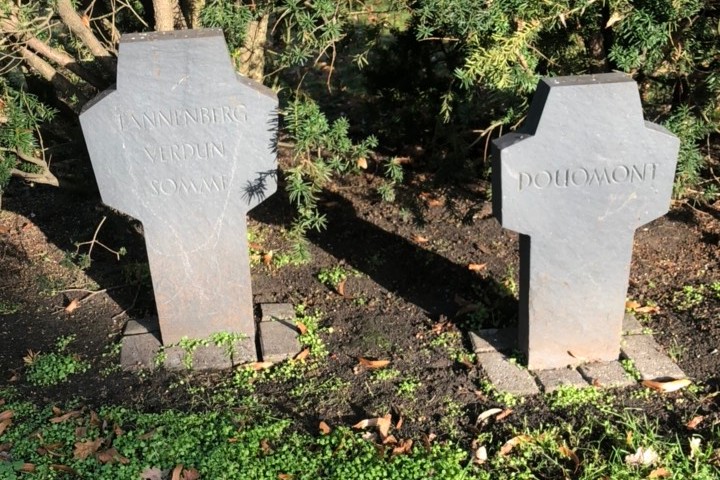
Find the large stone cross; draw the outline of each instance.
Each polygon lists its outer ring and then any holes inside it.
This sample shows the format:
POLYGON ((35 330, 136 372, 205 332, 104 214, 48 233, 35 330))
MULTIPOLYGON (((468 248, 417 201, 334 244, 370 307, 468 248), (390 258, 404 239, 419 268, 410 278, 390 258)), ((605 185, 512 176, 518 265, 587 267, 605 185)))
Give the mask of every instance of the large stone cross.
POLYGON ((247 239, 246 213, 276 191, 276 162, 277 96, 259 83, 236 76, 221 30, 200 30, 123 35, 120 44, 116 87, 101 94, 85 108, 80 119, 103 202, 143 222, 162 340, 166 345, 176 343, 183 337, 203 339, 217 332, 241 333, 247 336, 254 352, 255 331, 247 239))
POLYGON ((520 233, 519 346, 526 353, 529 369, 557 368, 586 361, 609 361, 618 359, 635 228, 667 213, 673 184, 679 140, 662 127, 644 121, 637 86, 631 78, 621 73, 549 78, 540 81, 523 129, 494 141, 493 170, 493 211, 503 227, 520 233))

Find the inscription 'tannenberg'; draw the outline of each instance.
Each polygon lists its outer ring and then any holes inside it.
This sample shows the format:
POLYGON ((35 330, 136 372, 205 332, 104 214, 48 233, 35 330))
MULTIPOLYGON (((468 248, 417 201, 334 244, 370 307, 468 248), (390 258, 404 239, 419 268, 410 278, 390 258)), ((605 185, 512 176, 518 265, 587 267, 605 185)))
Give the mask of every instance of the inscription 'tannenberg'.
POLYGON ((138 113, 122 112, 118 115, 118 121, 121 132, 135 129, 142 130, 151 130, 163 128, 186 127, 201 125, 242 124, 248 120, 245 105, 236 105, 234 106, 204 106, 185 108, 172 108, 147 111, 138 113))
POLYGON ((596 186, 633 183, 642 183, 655 179, 659 163, 644 163, 633 165, 620 165, 604 167, 587 168, 583 167, 563 168, 552 170, 544 170, 537 172, 520 172, 518 178, 518 190, 522 191, 530 188, 539 189, 596 186))

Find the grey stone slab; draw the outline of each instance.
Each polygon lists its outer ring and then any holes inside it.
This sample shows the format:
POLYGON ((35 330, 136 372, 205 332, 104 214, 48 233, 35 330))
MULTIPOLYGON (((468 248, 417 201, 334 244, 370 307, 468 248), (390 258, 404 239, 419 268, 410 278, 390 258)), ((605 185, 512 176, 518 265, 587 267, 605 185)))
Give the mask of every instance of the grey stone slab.
POLYGON ((261 322, 277 320, 294 320, 296 316, 293 305, 288 303, 264 303, 260 305, 261 315, 261 322))
POLYGON ((300 344, 298 338, 299 332, 295 325, 294 321, 286 320, 270 320, 259 323, 261 354, 263 361, 278 362, 295 356, 300 350, 300 344))
POLYGON ((151 370, 155 368, 155 357, 161 346, 157 331, 157 318, 151 318, 143 320, 130 320, 126 325, 121 343, 120 360, 122 370, 133 371, 142 369, 151 370))
POLYGON ((636 383, 633 379, 628 376, 619 361, 612 361, 608 362, 602 362, 590 363, 579 366, 578 370, 588 382, 595 386, 606 388, 614 388, 630 386, 636 383))
POLYGON ((542 370, 534 372, 544 392, 549 393, 557 389, 562 386, 589 387, 590 385, 576 369, 572 368, 559 368, 561 369, 542 370))
POLYGON ((276 191, 276 161, 277 97, 272 91, 255 82, 236 76, 221 30, 184 31, 122 35, 119 48, 117 84, 86 105, 80 119, 102 199, 106 204, 140 220, 143 224, 162 339, 165 345, 176 343, 184 336, 201 339, 217 332, 243 333, 248 337, 248 348, 254 344, 255 335, 247 238, 246 213, 276 191))
POLYGON ((623 356, 633 361, 643 380, 652 380, 668 378, 678 379, 687 377, 676 363, 675 363, 663 352, 661 348, 650 335, 632 335, 623 338, 621 349, 623 356))
POLYGON ((587 361, 610 361, 618 358, 634 233, 636 228, 666 213, 669 207, 679 144, 679 140, 661 126, 644 121, 637 85, 628 75, 618 73, 541 79, 523 128, 493 141, 493 212, 503 227, 520 233, 519 346, 527 355, 529 369, 559 368, 579 359, 587 361))
POLYGON ((183 370, 188 369, 188 365, 192 370, 213 370, 226 369, 244 363, 256 360, 256 353, 254 347, 250 348, 250 344, 244 341, 236 342, 231 352, 227 347, 211 344, 197 347, 191 353, 178 346, 173 346, 165 349, 165 359, 163 366, 169 370, 183 370))
POLYGON ((498 391, 521 396, 532 395, 540 392, 530 372, 509 361, 505 355, 496 352, 477 353, 477 360, 487 375, 491 383, 498 391))
POLYGON ((482 353, 496 351, 507 351, 516 348, 516 339, 517 333, 515 329, 506 328, 504 329, 484 329, 476 332, 470 331, 469 334, 474 353, 482 353))
POLYGON ((626 313, 623 319, 622 330, 622 335, 638 335, 643 334, 645 329, 642 325, 632 313, 626 313))

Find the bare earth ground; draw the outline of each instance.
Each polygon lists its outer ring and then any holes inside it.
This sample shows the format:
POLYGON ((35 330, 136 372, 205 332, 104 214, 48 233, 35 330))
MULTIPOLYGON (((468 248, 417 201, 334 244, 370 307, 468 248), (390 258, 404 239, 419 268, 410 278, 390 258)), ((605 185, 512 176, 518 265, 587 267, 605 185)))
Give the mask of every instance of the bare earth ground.
MULTIPOLYGON (((432 432, 469 442, 478 414, 498 403, 479 391, 485 376, 479 367, 458 362, 436 340, 440 331, 460 331, 467 350, 466 327, 510 325, 515 319, 516 301, 512 293, 518 272, 517 235, 502 229, 491 215, 485 184, 471 182, 450 187, 432 187, 432 177, 412 171, 394 204, 381 202, 373 191, 379 180, 370 171, 335 184, 321 204, 329 219, 329 230, 311 237, 312 262, 302 266, 273 267, 259 262, 253 267, 254 302, 288 302, 322 312, 329 358, 311 380, 317 385, 334 378, 341 387, 288 395, 296 385, 292 380, 280 383, 262 382, 256 389, 262 401, 280 413, 297 419, 297 428, 315 432, 319 420, 346 425, 391 411, 405 419, 401 433, 408 438, 432 432), (402 375, 390 382, 372 382, 367 371, 357 369, 358 357, 388 359, 402 375), (316 276, 321 269, 339 265, 351 271, 342 296, 320 283, 316 276), (412 396, 398 396, 398 384, 406 378, 421 383, 412 396), (461 405, 460 415, 450 416, 452 403, 461 405)), ((146 261, 140 225, 102 205, 98 196, 13 183, 5 194, 0 215, 0 302, 20 307, 17 313, 0 315, 0 384, 11 384, 38 402, 64 403, 76 398, 89 405, 122 404, 147 410, 212 408, 178 387, 179 381, 211 387, 228 372, 197 374, 159 372, 140 375, 111 371, 119 359, 110 353, 126 321, 154 313, 151 288, 132 286, 128 276, 146 261), (23 358, 28 351, 50 352, 58 336, 76 334, 70 349, 92 362, 94 368, 57 387, 38 389, 25 382, 23 358), (129 252, 119 260, 98 245, 93 248, 91 268, 83 271, 66 258, 77 249, 73 243, 90 241, 103 216, 107 218, 97 238, 112 249, 123 247, 129 252), (88 293, 71 289, 108 290, 89 299, 69 315, 63 307, 88 293)), ((655 301, 661 310, 643 321, 661 345, 675 357, 683 370, 701 386, 699 395, 670 400, 658 397, 639 400, 636 386, 617 393, 622 405, 639 407, 659 420, 661 429, 680 432, 694 415, 706 415, 698 433, 720 421, 720 404, 713 394, 720 386, 720 296, 708 290, 699 304, 683 310, 678 292, 685 286, 700 287, 720 280, 720 203, 700 210, 678 203, 666 216, 637 231, 628 297, 643 305, 655 301)), ((251 213, 250 227, 261 254, 287 248, 284 231, 293 213, 281 191, 251 213)), ((515 408, 515 413, 493 428, 503 431, 550 422, 559 415, 573 423, 573 413, 550 411, 538 396, 515 408)))

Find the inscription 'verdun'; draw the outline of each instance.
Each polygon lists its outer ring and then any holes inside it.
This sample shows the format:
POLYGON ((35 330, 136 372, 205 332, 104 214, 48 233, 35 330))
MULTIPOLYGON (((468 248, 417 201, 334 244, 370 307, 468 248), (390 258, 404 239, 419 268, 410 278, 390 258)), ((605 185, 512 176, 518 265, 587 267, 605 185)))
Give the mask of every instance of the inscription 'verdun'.
POLYGON ((167 163, 174 162, 211 159, 225 156, 225 147, 224 143, 206 142, 204 143, 193 143, 171 144, 144 147, 144 151, 148 158, 154 163, 167 163))

